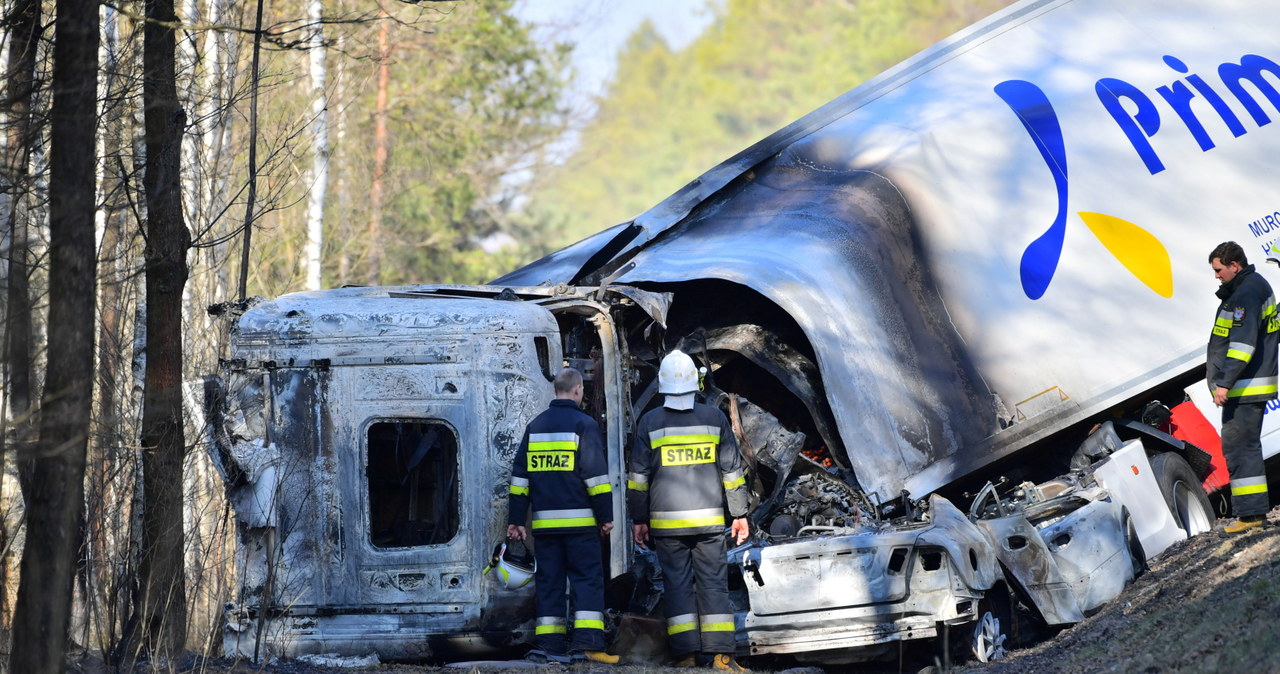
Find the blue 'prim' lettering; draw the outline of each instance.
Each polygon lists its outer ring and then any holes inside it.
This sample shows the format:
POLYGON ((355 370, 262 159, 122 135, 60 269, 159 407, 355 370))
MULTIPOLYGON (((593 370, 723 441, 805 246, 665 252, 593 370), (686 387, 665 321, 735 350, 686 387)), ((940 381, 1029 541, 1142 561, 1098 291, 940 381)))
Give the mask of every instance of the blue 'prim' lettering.
MULTIPOLYGON (((1102 78, 1096 82, 1095 91, 1101 103, 1123 132, 1149 172, 1154 175, 1166 168, 1150 141, 1162 127, 1159 110, 1149 97, 1134 85, 1115 78, 1102 78)), ((1213 149, 1215 144, 1190 104, 1198 93, 1213 109, 1226 127, 1237 138, 1248 132, 1241 120, 1221 96, 1198 75, 1188 74, 1185 83, 1179 79, 1155 90, 1182 121, 1203 152, 1213 149)), ((1220 64, 1217 70, 1219 77, 1260 128, 1272 120, 1246 86, 1246 82, 1260 93, 1280 112, 1280 94, 1275 83, 1280 83, 1280 64, 1256 54, 1246 54, 1236 63, 1229 62, 1220 64)), ((1173 70, 1182 74, 1189 73, 1188 65, 1172 55, 1165 55, 1162 60, 1173 70)), ((1261 223, 1249 225, 1254 231, 1261 223)))
MULTIPOLYGON (((1191 74, 1186 79, 1210 104, 1235 137, 1246 134, 1246 130, 1236 115, 1225 102, 1199 75, 1191 74)), ((1177 72, 1184 74, 1188 73, 1189 69, 1182 61, 1171 55, 1167 55, 1162 58, 1168 66, 1177 72)))
POLYGON ((1136 87, 1119 79, 1111 78, 1102 78, 1095 84, 1095 90, 1101 103, 1121 128, 1151 174, 1155 174, 1166 169, 1148 140, 1156 134, 1160 127, 1160 115, 1151 100, 1136 87), (1131 116, 1120 100, 1121 95, 1137 105, 1137 112, 1131 116))
POLYGON ((1257 55, 1249 54, 1241 57, 1240 64, 1228 63, 1221 64, 1218 69, 1219 76, 1260 127, 1270 123, 1270 118, 1240 82, 1246 80, 1263 93, 1273 106, 1280 110, 1280 94, 1273 85, 1263 77, 1263 71, 1267 72, 1280 79, 1280 66, 1269 59, 1257 55))
POLYGON ((1197 142, 1203 152, 1216 147, 1201 123, 1191 110, 1189 102, 1196 96, 1182 81, 1176 81, 1170 86, 1157 87, 1157 91, 1174 110, 1182 120, 1197 142))

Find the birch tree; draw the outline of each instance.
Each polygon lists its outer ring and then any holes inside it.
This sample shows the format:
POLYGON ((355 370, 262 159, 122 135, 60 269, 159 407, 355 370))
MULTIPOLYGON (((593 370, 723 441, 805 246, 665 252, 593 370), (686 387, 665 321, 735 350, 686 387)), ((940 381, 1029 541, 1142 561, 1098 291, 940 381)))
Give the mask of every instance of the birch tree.
POLYGON ((312 120, 313 154, 307 216, 307 239, 304 255, 305 282, 308 289, 320 289, 322 281, 321 275, 324 207, 328 186, 328 173, 329 151, 325 58, 322 16, 323 5, 322 0, 308 0, 308 17, 313 26, 309 48, 309 68, 312 97, 312 120))
POLYGON ((391 47, 389 36, 390 24, 385 8, 381 8, 378 32, 377 74, 377 90, 374 114, 374 158, 373 175, 369 193, 370 210, 368 229, 367 279, 369 284, 377 285, 382 279, 383 242, 382 238, 384 198, 384 187, 388 155, 388 118, 391 47))

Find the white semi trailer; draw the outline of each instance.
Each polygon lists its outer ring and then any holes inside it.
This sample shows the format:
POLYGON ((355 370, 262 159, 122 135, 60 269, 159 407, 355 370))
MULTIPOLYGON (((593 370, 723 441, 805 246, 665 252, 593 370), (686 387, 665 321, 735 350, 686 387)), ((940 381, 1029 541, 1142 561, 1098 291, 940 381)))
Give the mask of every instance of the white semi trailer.
MULTIPOLYGON (((225 648, 239 653, 378 652, 389 658, 429 659, 514 649, 531 638, 531 593, 505 591, 479 574, 505 523, 505 479, 524 424, 550 399, 549 376, 565 361, 588 373, 586 408, 603 422, 620 520, 629 429, 655 399, 656 362, 677 345, 709 367, 707 399, 731 414, 752 471, 757 536, 730 555, 741 570, 739 642, 743 653, 842 663, 880 657, 900 643, 962 633, 965 650, 996 658, 1017 608, 1046 624, 1069 624, 1114 597, 1150 555, 1211 525, 1215 509, 1199 487, 1209 464, 1202 450, 1168 433, 1163 410, 1181 405, 1202 376, 1216 285, 1205 256, 1219 241, 1235 239, 1259 262, 1280 236, 1280 193, 1269 179, 1280 141, 1280 51, 1270 29, 1280 23, 1280 5, 1252 1, 1044 0, 1019 3, 936 45, 727 160, 647 212, 483 286, 368 288, 301 293, 233 309, 231 356, 208 389, 215 445, 241 525, 242 592, 228 608, 225 648)), ((616 587, 627 588, 636 554, 619 525, 604 550, 616 587)), ((654 607, 619 589, 620 611, 654 607)))

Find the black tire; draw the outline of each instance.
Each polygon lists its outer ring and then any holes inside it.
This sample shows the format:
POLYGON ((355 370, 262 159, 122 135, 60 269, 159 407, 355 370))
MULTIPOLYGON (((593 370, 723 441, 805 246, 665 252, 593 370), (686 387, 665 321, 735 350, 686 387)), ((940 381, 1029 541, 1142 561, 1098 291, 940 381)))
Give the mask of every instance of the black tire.
POLYGON ((1170 451, 1153 456, 1150 461, 1153 472, 1166 503, 1177 524, 1191 536, 1211 530, 1216 520, 1216 516, 1208 498, 1190 465, 1180 456, 1170 451))
POLYGON ((1146 555, 1136 531, 1136 528, 1127 509, 1123 509, 1122 514, 1125 531, 1125 539, 1130 555, 1135 578, 1146 572, 1149 568, 1146 555))

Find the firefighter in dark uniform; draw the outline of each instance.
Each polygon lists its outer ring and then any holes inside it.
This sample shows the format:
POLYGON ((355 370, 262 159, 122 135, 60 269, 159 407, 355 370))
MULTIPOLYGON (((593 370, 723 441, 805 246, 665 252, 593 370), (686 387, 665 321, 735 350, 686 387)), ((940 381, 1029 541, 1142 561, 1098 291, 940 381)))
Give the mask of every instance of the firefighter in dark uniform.
POLYGON ((536 634, 538 650, 530 654, 534 658, 566 663, 578 658, 609 664, 618 662, 618 657, 605 652, 604 615, 604 573, 600 542, 613 528, 612 490, 599 424, 579 408, 583 394, 583 377, 576 369, 564 368, 554 379, 555 400, 529 424, 514 461, 510 486, 507 537, 522 541, 528 533, 525 526, 527 509, 532 505, 532 532, 535 538, 536 634), (566 577, 573 588, 573 642, 569 643, 565 593, 566 577))
POLYGON ((694 400, 699 387, 699 374, 690 356, 676 350, 664 357, 659 370, 659 392, 665 395, 663 407, 648 411, 638 422, 629 459, 628 498, 635 542, 642 547, 652 539, 665 580, 664 603, 669 648, 678 666, 695 666, 699 652, 712 655, 713 668, 746 671, 735 661, 735 621, 728 593, 724 510, 726 502, 732 519, 731 531, 739 545, 748 537, 748 498, 742 459, 724 413, 694 400))
POLYGON ((1221 300, 1208 346, 1206 378, 1216 404, 1222 408, 1222 445, 1228 468, 1233 510, 1238 519, 1224 529, 1229 533, 1236 533, 1261 526, 1269 506, 1268 488, 1260 440, 1262 422, 1267 402, 1277 398, 1277 348, 1280 329, 1276 303, 1271 286, 1248 262, 1242 247, 1234 242, 1223 242, 1210 253, 1209 261, 1221 285, 1216 294, 1221 300))

